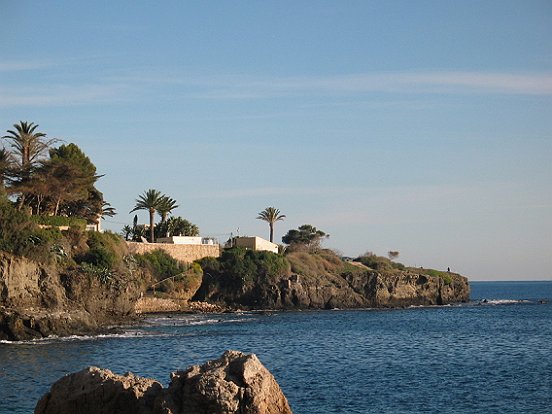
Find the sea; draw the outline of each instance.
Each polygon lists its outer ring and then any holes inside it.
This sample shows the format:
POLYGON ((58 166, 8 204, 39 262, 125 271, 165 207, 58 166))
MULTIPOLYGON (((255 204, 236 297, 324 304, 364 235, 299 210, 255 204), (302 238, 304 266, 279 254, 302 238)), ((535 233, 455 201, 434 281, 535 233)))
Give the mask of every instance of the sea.
POLYGON ((120 375, 130 371, 138 375, 155 378, 167 386, 171 372, 218 357, 228 348, 255 354, 273 374, 286 395, 295 414, 344 413, 552 413, 552 281, 535 282, 471 282, 471 302, 459 305, 383 310, 379 309, 232 313, 228 314, 179 314, 150 316, 138 325, 125 328, 123 333, 91 337, 50 338, 41 340, 0 344, 0 413, 32 413, 37 402, 55 381, 64 375, 91 366, 107 368, 120 375))

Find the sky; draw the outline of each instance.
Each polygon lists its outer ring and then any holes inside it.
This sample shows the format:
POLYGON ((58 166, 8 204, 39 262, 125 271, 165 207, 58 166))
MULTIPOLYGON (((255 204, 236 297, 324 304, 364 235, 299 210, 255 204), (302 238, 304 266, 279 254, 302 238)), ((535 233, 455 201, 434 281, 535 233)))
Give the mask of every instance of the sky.
MULTIPOLYGON (((231 234, 268 236, 268 223, 255 219, 260 210, 273 205, 287 217, 275 226, 275 242, 290 229, 309 223, 331 235, 323 244, 350 257, 370 251, 382 256, 391 250, 399 251, 402 264, 458 271, 473 280, 552 280, 552 3, 548 1, 446 1, 160 1, 0 1, 0 130, 5 131, 20 121, 34 122, 49 136, 78 144, 104 176, 96 185, 119 214, 104 221, 104 227, 115 231, 132 222, 135 199, 147 189, 155 188, 179 201, 174 213, 198 225, 202 234, 225 241, 231 234)), ((140 212, 139 222, 148 222, 147 212, 140 212)))

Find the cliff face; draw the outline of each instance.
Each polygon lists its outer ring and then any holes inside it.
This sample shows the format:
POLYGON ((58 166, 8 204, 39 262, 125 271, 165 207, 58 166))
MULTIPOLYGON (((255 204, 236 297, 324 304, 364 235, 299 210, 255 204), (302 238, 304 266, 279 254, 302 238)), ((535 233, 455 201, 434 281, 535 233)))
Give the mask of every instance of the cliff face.
POLYGON ((445 278, 424 274, 422 270, 396 270, 384 272, 378 272, 363 266, 348 268, 336 263, 330 264, 324 263, 316 273, 317 263, 309 263, 311 269, 303 274, 292 274, 268 277, 260 277, 251 282, 236 283, 234 279, 230 284, 223 274, 205 273, 202 285, 193 300, 206 301, 229 306, 257 309, 321 309, 375 307, 398 307, 424 305, 438 305, 469 301, 469 285, 466 278, 449 272, 445 278))
POLYGON ((96 331, 103 326, 132 313, 134 304, 141 289, 140 279, 135 275, 116 275, 105 284, 96 277, 79 272, 76 268, 67 268, 60 271, 54 266, 40 265, 28 259, 0 252, 0 339, 15 340, 22 340, 42 337, 50 335, 61 335, 82 334, 96 331))

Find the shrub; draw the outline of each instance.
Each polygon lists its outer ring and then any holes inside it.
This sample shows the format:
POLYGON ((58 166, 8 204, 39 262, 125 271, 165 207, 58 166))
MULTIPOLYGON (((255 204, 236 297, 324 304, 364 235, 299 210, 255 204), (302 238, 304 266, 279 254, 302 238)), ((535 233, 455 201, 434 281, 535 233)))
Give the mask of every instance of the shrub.
POLYGON ((161 280, 165 278, 173 276, 186 271, 188 267, 183 263, 175 259, 162 249, 158 249, 151 252, 142 254, 137 254, 136 258, 139 264, 149 269, 153 276, 157 280, 161 280))
POLYGON ((354 260, 360 262, 366 266, 370 268, 378 271, 389 270, 393 268, 392 262, 387 258, 383 257, 370 253, 368 253, 354 260))
POLYGON ((82 229, 86 228, 86 220, 84 219, 74 217, 56 216, 38 215, 34 215, 29 218, 33 221, 38 224, 52 226, 63 226, 76 227, 82 229))
POLYGON ((267 279, 271 279, 288 273, 290 265, 286 258, 277 254, 266 251, 255 251, 242 248, 232 248, 224 251, 219 259, 207 258, 198 261, 204 272, 219 278, 220 282, 225 285, 242 286, 255 283, 260 278, 267 279))
POLYGON ((445 285, 451 285, 453 281, 453 279, 451 275, 447 272, 440 271, 433 269, 425 269, 424 271, 427 275, 435 277, 439 277, 443 280, 445 285))
POLYGON ((102 233, 98 232, 87 232, 82 234, 87 236, 87 240, 88 250, 82 253, 75 258, 78 263, 86 263, 101 268, 115 269, 121 266, 126 252, 126 247, 119 236, 113 233, 109 232, 102 233))
POLYGON ((114 266, 115 262, 115 253, 103 246, 97 246, 90 249, 83 258, 83 262, 90 264, 97 267, 110 269, 114 266))
POLYGON ((111 232, 107 231, 105 232, 87 232, 88 239, 87 242, 88 246, 92 249, 100 248, 100 247, 105 249, 112 253, 113 253, 114 262, 113 264, 117 266, 121 264, 123 259, 127 252, 127 248, 122 238, 118 235, 111 232))
POLYGON ((113 275, 109 267, 105 267, 92 265, 93 264, 83 263, 81 269, 87 274, 95 277, 103 284, 111 283, 113 275))
POLYGON ((50 252, 52 245, 53 233, 38 228, 36 224, 31 221, 28 215, 15 209, 8 200, 2 199, 0 202, 0 250, 20 256, 24 256, 32 260, 40 262, 48 262, 53 258, 50 252))

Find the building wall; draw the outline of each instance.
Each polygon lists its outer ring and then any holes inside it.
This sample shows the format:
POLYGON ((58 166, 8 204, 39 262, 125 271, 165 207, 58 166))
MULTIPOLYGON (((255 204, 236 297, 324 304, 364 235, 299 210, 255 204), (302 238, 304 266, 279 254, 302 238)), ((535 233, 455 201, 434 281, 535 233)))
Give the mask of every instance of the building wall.
POLYGON ((234 240, 236 246, 250 249, 258 251, 270 251, 274 253, 278 253, 278 245, 270 242, 269 241, 259 237, 239 237, 234 240))
POLYGON ((208 256, 215 257, 220 257, 220 249, 219 245, 197 245, 175 244, 157 243, 149 244, 151 243, 127 242, 130 253, 135 254, 141 254, 148 253, 154 250, 162 249, 174 258, 181 261, 189 263, 208 256))
POLYGON ((255 246, 256 250, 269 251, 273 252, 274 253, 278 253, 278 245, 269 241, 259 237, 255 237, 255 246))
POLYGON ((157 242, 160 243, 177 244, 200 245, 202 244, 202 237, 198 236, 170 236, 172 237, 157 238, 157 242))

